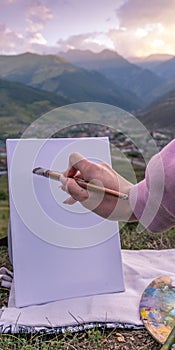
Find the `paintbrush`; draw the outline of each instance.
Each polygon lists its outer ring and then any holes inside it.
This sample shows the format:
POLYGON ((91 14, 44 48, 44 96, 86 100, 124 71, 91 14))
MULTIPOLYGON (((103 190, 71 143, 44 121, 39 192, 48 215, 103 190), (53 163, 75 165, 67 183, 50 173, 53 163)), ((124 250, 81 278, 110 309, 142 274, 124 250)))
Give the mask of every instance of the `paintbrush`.
MULTIPOLYGON (((105 187, 101 187, 97 185, 90 183, 80 178, 74 177, 73 178, 79 186, 85 189, 94 191, 99 192, 100 192, 114 196, 120 199, 126 200, 128 199, 128 195, 111 189, 105 187)), ((49 170, 39 167, 35 168, 34 168, 32 172, 35 174, 43 176, 47 178, 50 178, 55 180, 60 181, 60 177, 63 176, 63 173, 57 172, 58 171, 49 170)))

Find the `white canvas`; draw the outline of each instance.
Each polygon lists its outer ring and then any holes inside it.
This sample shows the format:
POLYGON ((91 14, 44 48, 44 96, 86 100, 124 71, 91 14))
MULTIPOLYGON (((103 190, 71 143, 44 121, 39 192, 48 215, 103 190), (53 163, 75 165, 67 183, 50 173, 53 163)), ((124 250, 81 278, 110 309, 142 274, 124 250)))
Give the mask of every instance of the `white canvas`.
POLYGON ((32 174, 32 169, 38 166, 49 169, 61 171, 66 170, 70 153, 79 152, 95 162, 104 161, 110 164, 110 152, 108 138, 89 138, 73 139, 67 138, 65 139, 31 139, 7 140, 7 152, 10 200, 10 215, 11 223, 15 289, 16 295, 16 306, 19 307, 44 303, 57 300, 93 295, 119 292, 124 290, 119 232, 118 231, 118 223, 103 219, 84 208, 78 202, 71 207, 62 203, 68 195, 59 188, 59 182, 51 180, 32 174))

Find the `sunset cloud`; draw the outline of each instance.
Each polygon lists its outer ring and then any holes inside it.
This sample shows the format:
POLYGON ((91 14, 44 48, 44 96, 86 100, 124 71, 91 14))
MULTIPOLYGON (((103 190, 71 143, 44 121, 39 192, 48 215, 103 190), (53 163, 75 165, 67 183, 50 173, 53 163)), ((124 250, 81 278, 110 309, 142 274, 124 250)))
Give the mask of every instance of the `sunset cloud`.
POLYGON ((120 23, 120 30, 111 30, 108 34, 117 50, 126 56, 130 56, 134 55, 141 56, 145 56, 154 53, 160 53, 167 52, 165 53, 175 54, 175 27, 174 20, 175 0, 156 0, 153 2, 152 0, 148 0, 140 5, 140 0, 128 0, 117 10, 116 15, 118 16, 120 23))
POLYGON ((140 26, 144 26, 148 24, 155 23, 169 24, 174 22, 175 0, 153 0, 155 1, 149 0, 145 1, 135 0, 127 0, 116 12, 116 14, 119 18, 121 26, 128 28, 140 26))
POLYGON ((175 42, 174 38, 175 28, 175 24, 168 27, 161 26, 154 26, 151 30, 146 27, 134 27, 129 30, 125 28, 118 30, 111 30, 108 35, 113 43, 115 50, 127 57, 130 56, 146 56, 153 53, 161 53, 165 52, 171 54, 175 54, 175 42))
POLYGON ((87 2, 80 0, 1 0, 0 26, 0 53, 22 52, 22 50, 41 52, 54 52, 65 51, 71 48, 76 48, 84 50, 89 49, 97 52, 105 48, 115 50, 124 57, 135 56, 144 56, 155 53, 170 53, 175 55, 175 24, 174 20, 175 6, 175 0, 149 0, 145 1, 137 0, 100 0, 95 1, 91 0, 87 2))

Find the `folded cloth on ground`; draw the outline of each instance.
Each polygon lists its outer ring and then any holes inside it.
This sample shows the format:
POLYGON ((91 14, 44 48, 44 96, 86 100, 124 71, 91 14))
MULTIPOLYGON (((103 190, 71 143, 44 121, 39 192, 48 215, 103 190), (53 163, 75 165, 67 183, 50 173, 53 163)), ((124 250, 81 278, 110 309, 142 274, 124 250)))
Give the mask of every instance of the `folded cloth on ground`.
POLYGON ((139 313, 139 307, 140 299, 144 290, 149 284, 154 279, 161 276, 170 276, 174 285, 175 283, 175 249, 167 250, 142 250, 136 251, 126 250, 122 250, 123 269, 125 284, 125 291, 121 293, 117 293, 84 297, 58 301, 45 304, 20 308, 16 308, 14 302, 14 290, 12 286, 11 290, 11 294, 8 307, 1 310, 0 323, 0 332, 17 332, 29 330, 34 331, 43 330, 45 328, 52 330, 52 332, 61 327, 78 326, 82 329, 81 325, 85 324, 96 323, 112 325, 122 324, 127 327, 134 326, 138 327, 143 326, 139 313))
POLYGON ((12 283, 13 279, 13 273, 6 268, 5 267, 1 267, 0 270, 0 280, 1 286, 7 288, 11 288, 12 283))

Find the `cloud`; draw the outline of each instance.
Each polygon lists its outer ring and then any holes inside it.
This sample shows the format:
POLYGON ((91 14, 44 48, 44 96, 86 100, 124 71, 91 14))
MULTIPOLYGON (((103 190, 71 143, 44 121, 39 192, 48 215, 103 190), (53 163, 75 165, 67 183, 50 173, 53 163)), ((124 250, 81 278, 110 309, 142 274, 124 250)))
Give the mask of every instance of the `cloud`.
POLYGON ((119 52, 122 55, 126 57, 133 56, 147 56, 151 54, 158 53, 164 53, 175 54, 175 40, 174 42, 175 23, 168 27, 165 27, 159 24, 160 25, 151 25, 140 27, 133 27, 129 29, 123 28, 119 30, 114 29, 108 32, 108 35, 113 43, 115 50, 119 52))
POLYGON ((25 36, 20 33, 15 32, 3 24, 0 24, 0 41, 1 45, 0 50, 1 54, 13 54, 26 52, 28 51, 40 53, 55 53, 58 49, 54 47, 47 47, 47 42, 46 40, 41 33, 27 33, 25 36))
POLYGON ((57 41, 58 49, 62 51, 66 51, 70 49, 78 49, 83 50, 90 49, 94 51, 98 51, 102 50, 107 47, 111 49, 115 48, 114 47, 112 41, 105 33, 99 32, 95 32, 91 33, 87 33, 78 35, 71 36, 67 39, 66 40, 62 40, 62 39, 57 41))
POLYGON ((29 18, 35 22, 38 21, 45 22, 43 21, 49 20, 53 18, 53 15, 50 9, 41 2, 39 1, 37 1, 31 5, 29 9, 29 18))
POLYGON ((33 44, 46 45, 47 43, 46 39, 45 39, 41 33, 35 33, 29 40, 29 44, 33 44))
POLYGON ((100 0, 85 2, 78 0, 1 0, 4 5, 0 7, 2 20, 7 24, 0 24, 0 45, 2 53, 17 53, 27 51, 43 52, 51 53, 61 51, 66 51, 70 48, 77 48, 83 50, 89 49, 98 52, 106 48, 118 51, 118 53, 126 57, 135 55, 139 56, 143 55, 145 56, 154 53, 175 53, 175 42, 174 38, 175 28, 174 16, 175 10, 175 0, 149 0, 145 1, 137 0, 104 0, 102 6, 100 0))
POLYGON ((29 32, 34 33, 40 31, 41 31, 44 29, 45 23, 53 18, 53 15, 50 9, 46 6, 40 1, 35 1, 28 9, 26 19, 28 26, 26 30, 29 32))
POLYGON ((27 24, 26 33, 26 37, 28 42, 28 46, 30 47, 36 44, 38 49, 45 45, 47 45, 47 41, 42 32, 44 29, 47 21, 52 19, 53 15, 49 7, 46 6, 43 2, 39 1, 33 1, 31 5, 28 8, 26 19, 27 24))
POLYGON ((43 53, 43 47, 45 52, 47 50, 47 41, 43 32, 46 22, 52 19, 52 13, 50 9, 44 4, 44 0, 40 1, 30 0, 27 3, 22 0, 1 0, 6 3, 2 8, 1 18, 2 16, 3 23, 0 22, 0 50, 1 54, 13 54, 20 53, 28 51, 43 53), (13 15, 13 20, 12 22, 10 13, 8 18, 8 24, 5 24, 4 18, 8 12, 11 8, 13 15), (19 19, 16 17, 19 13, 19 19), (20 14, 19 11, 19 6, 20 8, 20 14))
POLYGON ((2 54, 9 53, 15 53, 16 47, 23 47, 23 40, 24 38, 22 34, 13 31, 4 24, 0 23, 0 34, 1 52, 2 54))
POLYGON ((164 52, 173 54, 175 51, 175 43, 174 38, 175 26, 174 22, 175 0, 149 0, 142 2, 139 0, 128 0, 116 10, 116 15, 119 20, 119 28, 110 30, 108 33, 109 38, 111 39, 116 50, 126 57, 134 55, 140 56, 144 55, 145 56, 154 53, 162 53, 164 52))
MULTIPOLYGON (((79 35, 70 36, 67 40, 59 40, 58 43, 59 49, 65 51, 70 48, 78 48, 83 50, 88 49, 99 51, 106 47, 118 51, 118 53, 125 57, 134 56, 144 56, 156 53, 165 53, 163 52, 174 54, 175 52, 175 42, 174 38, 175 28, 174 16, 175 10, 175 0, 148 0, 144 2, 140 0, 126 0, 119 3, 117 9, 115 9, 116 16, 119 24, 105 32, 96 32, 79 35)), ((110 16, 106 17, 106 22, 110 22, 110 16)))
POLYGON ((28 25, 26 29, 27 32, 34 33, 42 31, 44 27, 44 24, 40 22, 34 22, 30 19, 28 17, 27 21, 28 25))
POLYGON ((171 21, 173 24, 174 20, 175 0, 153 0, 155 1, 149 0, 145 1, 137 0, 127 0, 116 12, 116 14, 119 18, 120 22, 120 26, 126 27, 127 28, 145 25, 149 23, 156 23, 169 24, 171 21))

